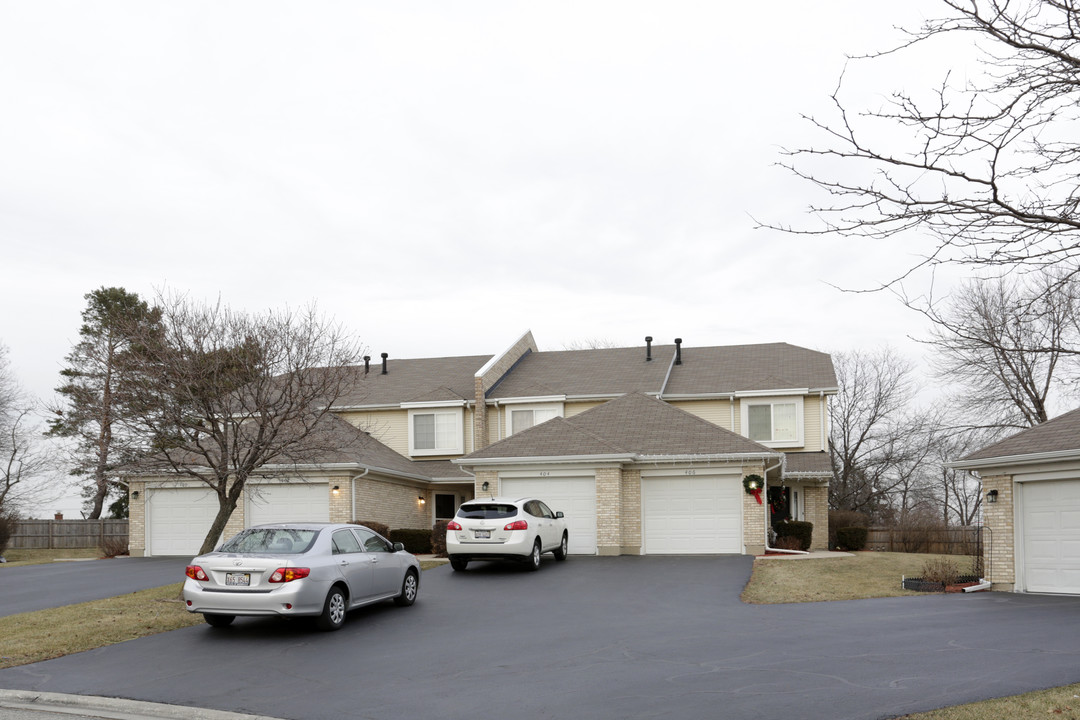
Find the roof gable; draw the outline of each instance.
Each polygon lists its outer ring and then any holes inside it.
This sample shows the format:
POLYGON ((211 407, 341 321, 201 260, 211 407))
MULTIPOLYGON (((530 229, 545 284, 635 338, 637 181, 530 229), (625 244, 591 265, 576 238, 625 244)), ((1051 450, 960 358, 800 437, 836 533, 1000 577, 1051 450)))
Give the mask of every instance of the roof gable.
POLYGON ((1080 451, 1080 409, 1076 409, 1039 425, 1026 429, 979 450, 965 457, 962 461, 980 460, 1046 453, 1056 453, 1074 451, 1080 451))

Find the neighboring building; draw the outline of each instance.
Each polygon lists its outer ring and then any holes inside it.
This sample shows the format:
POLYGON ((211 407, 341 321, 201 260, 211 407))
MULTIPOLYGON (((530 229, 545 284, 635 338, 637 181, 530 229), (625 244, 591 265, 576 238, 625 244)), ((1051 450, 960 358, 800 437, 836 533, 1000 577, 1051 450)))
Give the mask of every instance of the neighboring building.
MULTIPOLYGON (((249 525, 282 520, 380 521, 396 528, 421 528, 451 517, 460 503, 477 496, 534 494, 568 517, 572 552, 581 554, 760 553, 765 548, 767 515, 813 521, 815 549, 827 543, 828 454, 828 399, 838 388, 829 355, 783 343, 696 348, 648 343, 644 347, 540 352, 528 331, 505 352, 497 355, 383 361, 367 367, 362 380, 336 404, 333 431, 340 439, 337 452, 308 467, 280 468, 262 480, 253 480, 225 531, 227 535, 249 525), (769 479, 763 505, 743 490, 742 478, 753 473, 769 479)), ((199 547, 218 505, 212 491, 161 475, 131 482, 131 553, 157 555, 189 554, 199 547)))
POLYGON ((1080 594, 1080 409, 1020 432, 949 464, 953 468, 977 472, 981 478, 984 501, 984 574, 996 590, 1080 594))

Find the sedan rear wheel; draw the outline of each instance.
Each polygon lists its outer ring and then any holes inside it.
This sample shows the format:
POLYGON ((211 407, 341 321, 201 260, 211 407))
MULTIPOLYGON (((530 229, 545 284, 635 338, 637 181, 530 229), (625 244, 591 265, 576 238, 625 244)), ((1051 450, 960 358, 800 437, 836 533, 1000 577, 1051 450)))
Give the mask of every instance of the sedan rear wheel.
POLYGON ((541 560, 541 544, 539 538, 535 542, 531 553, 528 557, 528 569, 531 571, 535 571, 539 569, 541 560))
POLYGON ((415 602, 418 591, 418 577, 415 571, 410 569, 406 574, 403 580, 401 594, 393 600, 399 606, 410 606, 415 602))
POLYGON ((329 593, 325 602, 323 612, 319 617, 317 622, 320 629, 327 631, 331 631, 339 629, 344 623, 346 614, 346 600, 343 591, 337 587, 333 587, 329 593))
POLYGON ((208 613, 203 613, 204 619, 210 626, 218 628, 229 626, 234 621, 235 617, 234 615, 208 613))

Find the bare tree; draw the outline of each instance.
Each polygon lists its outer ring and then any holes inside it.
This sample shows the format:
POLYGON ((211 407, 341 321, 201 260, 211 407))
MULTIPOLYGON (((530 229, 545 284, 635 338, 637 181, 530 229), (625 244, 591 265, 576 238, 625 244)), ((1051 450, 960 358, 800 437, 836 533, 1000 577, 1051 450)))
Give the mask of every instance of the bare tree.
POLYGON ((947 467, 946 463, 955 460, 991 443, 1002 435, 1001 431, 993 429, 976 429, 957 432, 942 432, 934 443, 933 455, 938 474, 937 481, 941 514, 945 524, 973 525, 978 521, 981 510, 982 496, 980 480, 969 472, 947 467))
POLYGON ((912 364, 899 356, 889 347, 871 353, 858 351, 833 354, 839 390, 829 409, 831 427, 830 454, 834 478, 830 485, 830 508, 865 512, 877 521, 893 512, 893 494, 899 489, 910 486, 918 465, 917 461, 926 448, 919 440, 919 420, 911 418, 910 405, 915 390, 912 364))
POLYGON ((134 354, 130 427, 147 442, 145 457, 137 467, 143 472, 165 471, 179 478, 201 481, 215 492, 220 506, 199 552, 213 549, 250 478, 287 466, 315 461, 321 453, 334 448, 336 441, 324 432, 332 406, 362 376, 353 369, 362 349, 338 326, 319 315, 313 306, 302 312, 288 311, 249 316, 220 305, 197 304, 180 297, 159 297, 161 332, 142 327, 139 352, 134 354))
MULTIPOLYGON (((946 69, 939 86, 923 93, 895 92, 883 107, 859 110, 843 100, 844 78, 831 98, 838 113, 831 119, 807 118, 825 134, 820 146, 787 151, 786 168, 824 190, 828 200, 808 208, 821 224, 803 229, 770 225, 784 230, 812 234, 836 234, 860 238, 891 238, 916 230, 935 239, 935 248, 915 266, 950 262, 979 266, 1045 266, 1080 258, 1080 137, 1077 133, 1080 108, 1080 7, 1074 0, 941 0, 945 17, 927 21, 899 47, 854 60, 877 63, 932 45, 957 50, 946 42, 973 42, 981 67, 952 74, 946 69)), ((1080 266, 1069 263, 1073 274, 1080 266)))
POLYGON ((1047 421, 1051 415, 1048 404, 1053 392, 1064 393, 1069 366, 1075 367, 1080 346, 1076 342, 1080 306, 1077 302, 1077 283, 1060 271, 1011 277, 967 281, 942 306, 921 309, 935 326, 927 343, 935 349, 934 368, 939 377, 961 388, 954 401, 960 414, 974 419, 963 423, 969 427, 1025 428, 1047 421))
POLYGON ((7 347, 0 343, 0 515, 10 516, 30 506, 59 496, 55 481, 56 458, 50 445, 42 441, 35 411, 35 402, 25 392, 17 381, 10 366, 7 347))

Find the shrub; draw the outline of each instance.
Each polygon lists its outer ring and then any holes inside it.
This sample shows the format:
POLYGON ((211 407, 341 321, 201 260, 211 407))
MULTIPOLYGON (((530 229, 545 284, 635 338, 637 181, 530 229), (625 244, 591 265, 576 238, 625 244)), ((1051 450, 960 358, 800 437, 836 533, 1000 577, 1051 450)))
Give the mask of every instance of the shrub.
POLYGON ((110 558, 129 554, 128 542, 128 538, 123 536, 110 536, 104 538, 101 543, 99 548, 104 557, 110 558))
POLYGON ((785 536, 783 537, 778 537, 772 546, 776 549, 787 550, 801 550, 802 543, 800 538, 792 536, 785 536))
POLYGON ((14 514, 5 512, 0 509, 0 556, 6 550, 9 542, 15 531, 17 518, 14 514))
POLYGON ((813 527, 813 523, 802 521, 785 521, 774 526, 779 542, 781 538, 794 537, 800 541, 797 549, 805 551, 809 550, 811 544, 813 527))
POLYGON ((922 580, 934 583, 941 583, 945 585, 955 584, 959 577, 959 570, 955 561, 950 558, 930 558, 924 564, 922 570, 922 580))
POLYGON ((847 510, 830 510, 828 514, 829 524, 829 536, 828 543, 830 548, 834 548, 838 546, 839 542, 837 533, 839 528, 857 527, 868 528, 870 525, 870 517, 863 513, 857 511, 847 510))
POLYGON ((388 525, 377 521, 365 521, 355 520, 350 523, 364 526, 372 530, 385 538, 390 539, 390 530, 388 525))
POLYGON ((408 552, 416 554, 427 554, 432 552, 432 531, 428 529, 397 529, 390 531, 389 539, 393 542, 399 542, 403 544, 408 552))
POLYGON ((869 530, 865 527, 845 527, 837 529, 837 540, 836 547, 852 551, 859 551, 865 549, 869 530))
POLYGON ((433 526, 431 536, 432 552, 437 555, 441 556, 445 556, 447 552, 446 548, 447 520, 439 520, 433 526))

